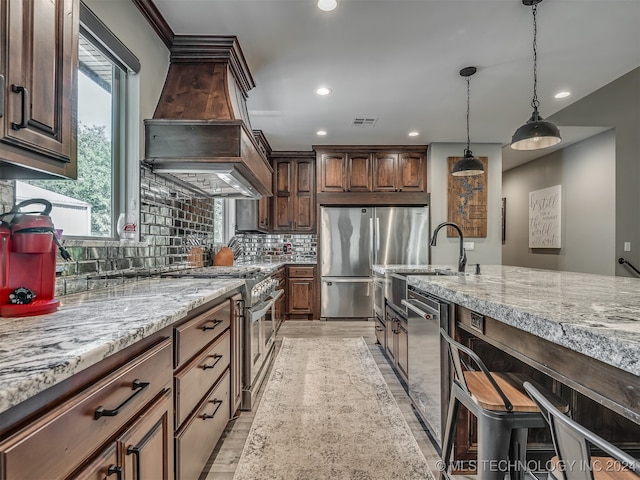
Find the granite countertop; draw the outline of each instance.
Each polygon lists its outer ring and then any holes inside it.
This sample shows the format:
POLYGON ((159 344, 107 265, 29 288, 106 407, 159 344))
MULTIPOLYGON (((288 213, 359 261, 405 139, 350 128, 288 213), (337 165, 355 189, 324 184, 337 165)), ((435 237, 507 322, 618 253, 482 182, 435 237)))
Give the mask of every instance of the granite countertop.
POLYGON ((0 318, 0 413, 88 367, 185 317, 189 311, 244 285, 244 281, 240 279, 148 279, 92 291, 60 297, 61 305, 57 312, 45 315, 17 318, 0 318))
POLYGON ((254 261, 246 260, 248 261, 241 260, 237 261, 234 265, 242 266, 257 267, 263 272, 270 274, 274 272, 280 267, 292 264, 307 265, 315 265, 317 262, 317 260, 308 258, 306 259, 288 259, 284 260, 262 261, 254 261))
POLYGON ((623 277, 494 265, 482 265, 480 274, 453 275, 407 276, 408 285, 510 325, 575 351, 631 373, 640 376, 640 279, 623 277))

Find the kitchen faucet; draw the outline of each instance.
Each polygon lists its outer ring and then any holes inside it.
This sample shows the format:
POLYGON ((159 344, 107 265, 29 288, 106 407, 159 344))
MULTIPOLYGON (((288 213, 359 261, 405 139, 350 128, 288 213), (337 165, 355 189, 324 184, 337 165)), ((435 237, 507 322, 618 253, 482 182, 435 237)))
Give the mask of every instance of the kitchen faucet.
POLYGON ((440 229, 445 226, 450 226, 454 228, 458 231, 459 235, 460 245, 460 251, 458 263, 458 272, 465 272, 465 268, 467 260, 463 241, 464 243, 463 233, 460 227, 456 224, 452 222, 443 222, 436 227, 433 233, 431 242, 430 243, 431 246, 436 246, 437 235, 440 229))

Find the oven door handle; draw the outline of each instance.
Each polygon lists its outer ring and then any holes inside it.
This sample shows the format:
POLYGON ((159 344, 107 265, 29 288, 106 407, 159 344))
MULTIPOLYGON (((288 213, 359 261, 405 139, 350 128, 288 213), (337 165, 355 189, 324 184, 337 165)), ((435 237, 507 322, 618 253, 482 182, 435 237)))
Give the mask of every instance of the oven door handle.
POLYGON ((258 319, 264 316, 266 312, 270 309, 280 296, 284 295, 284 290, 276 290, 271 295, 268 300, 262 303, 255 307, 249 308, 250 318, 251 322, 254 322, 258 319))
MULTIPOLYGON (((438 314, 434 312, 426 312, 421 309, 413 302, 408 301, 403 299, 401 300, 401 304, 420 316, 425 319, 429 320, 437 318, 438 314)), ((420 303, 419 305, 424 305, 420 303)))

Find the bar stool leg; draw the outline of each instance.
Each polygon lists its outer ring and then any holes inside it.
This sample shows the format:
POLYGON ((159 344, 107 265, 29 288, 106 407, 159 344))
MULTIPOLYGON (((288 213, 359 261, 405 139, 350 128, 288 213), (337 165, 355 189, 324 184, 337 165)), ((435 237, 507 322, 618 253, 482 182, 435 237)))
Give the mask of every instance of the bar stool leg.
POLYGON ((504 476, 509 470, 509 453, 511 438, 511 428, 508 421, 493 418, 484 413, 480 413, 477 417, 478 423, 478 473, 480 480, 504 480, 504 476))
POLYGON ((455 431, 460 403, 454 392, 452 392, 450 399, 446 424, 443 439, 442 459, 444 463, 443 473, 441 471, 441 478, 448 478, 450 460, 454 441, 455 431))
POLYGON ((528 435, 528 429, 525 428, 512 429, 512 436, 510 456, 511 462, 511 467, 510 472, 511 480, 523 480, 525 472, 526 466, 527 441, 528 435))

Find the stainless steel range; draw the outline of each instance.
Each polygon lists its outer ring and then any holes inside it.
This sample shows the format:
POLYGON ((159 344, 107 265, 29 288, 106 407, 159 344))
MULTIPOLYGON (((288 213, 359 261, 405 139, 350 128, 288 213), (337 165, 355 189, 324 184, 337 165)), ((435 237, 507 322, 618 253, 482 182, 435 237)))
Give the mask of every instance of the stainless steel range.
POLYGON ((224 267, 215 266, 189 269, 165 273, 160 276, 175 278, 237 278, 244 279, 245 283, 242 293, 243 311, 242 329, 243 345, 242 359, 243 385, 241 410, 251 410, 255 401, 255 396, 263 381, 273 357, 276 330, 274 305, 278 298, 284 294, 284 290, 278 290, 278 281, 271 278, 257 267, 245 266, 224 267))

